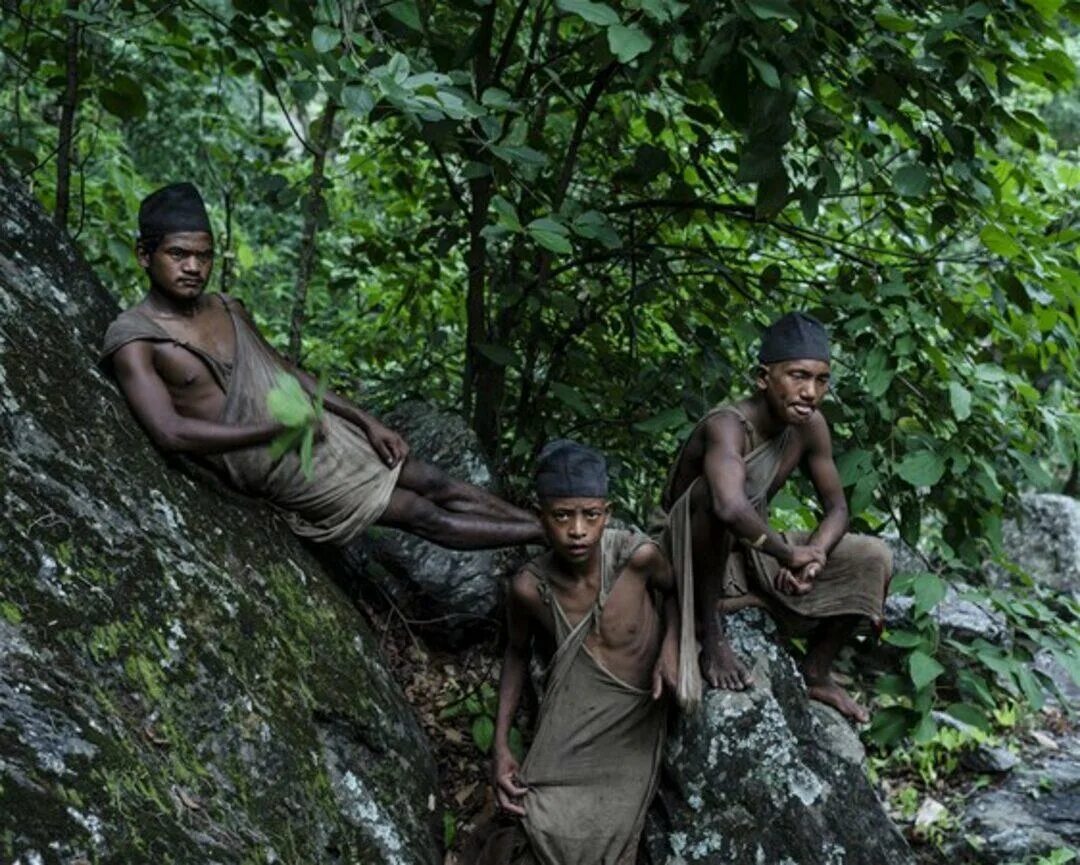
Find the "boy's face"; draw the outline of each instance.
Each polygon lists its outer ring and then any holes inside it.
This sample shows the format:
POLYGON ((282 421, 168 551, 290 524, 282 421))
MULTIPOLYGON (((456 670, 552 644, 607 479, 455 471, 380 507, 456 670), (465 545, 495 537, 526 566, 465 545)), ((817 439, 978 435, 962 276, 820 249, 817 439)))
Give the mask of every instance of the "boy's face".
POLYGON ((138 254, 139 263, 147 272, 154 286, 169 298, 178 301, 193 301, 202 293, 209 279, 212 268, 214 252, 212 235, 205 232, 179 232, 165 235, 151 254, 140 250, 138 254))
POLYGON ((798 425, 808 422, 828 391, 830 379, 830 366, 828 362, 817 360, 791 360, 770 364, 761 368, 758 379, 758 390, 763 393, 772 414, 784 423, 798 425))
POLYGON ((571 563, 579 563, 587 561, 600 539, 607 521, 609 507, 605 498, 595 498, 573 497, 548 499, 541 502, 541 521, 550 544, 558 557, 571 563))

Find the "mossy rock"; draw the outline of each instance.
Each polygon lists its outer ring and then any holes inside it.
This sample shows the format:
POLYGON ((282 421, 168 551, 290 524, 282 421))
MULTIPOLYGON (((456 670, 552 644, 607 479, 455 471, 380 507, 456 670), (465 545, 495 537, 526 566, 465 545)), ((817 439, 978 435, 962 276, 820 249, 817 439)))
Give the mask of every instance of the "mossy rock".
POLYGON ((428 742, 387 670, 367 624, 312 557, 268 509, 167 464, 138 428, 115 388, 95 366, 99 338, 118 309, 84 262, 11 176, 0 171, 0 465, 4 519, 0 526, 0 861, 123 863, 437 863, 436 775, 428 742))

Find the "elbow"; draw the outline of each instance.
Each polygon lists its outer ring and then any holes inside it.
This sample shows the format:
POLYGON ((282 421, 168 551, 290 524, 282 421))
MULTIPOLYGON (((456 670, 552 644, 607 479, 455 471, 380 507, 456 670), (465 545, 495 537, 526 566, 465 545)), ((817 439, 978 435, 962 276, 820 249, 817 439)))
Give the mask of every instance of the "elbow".
POLYGON ((718 521, 726 525, 729 525, 735 522, 743 511, 743 503, 717 498, 713 502, 712 510, 715 517, 718 521))
POLYGON ((149 429, 150 436, 155 445, 161 450, 167 453, 183 453, 190 450, 189 444, 177 425, 167 425, 149 429))

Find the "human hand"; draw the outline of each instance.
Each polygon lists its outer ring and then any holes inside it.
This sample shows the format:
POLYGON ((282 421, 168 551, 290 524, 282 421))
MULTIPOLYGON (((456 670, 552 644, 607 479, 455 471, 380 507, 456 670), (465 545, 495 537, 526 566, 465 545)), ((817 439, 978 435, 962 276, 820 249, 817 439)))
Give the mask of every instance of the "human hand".
POLYGON ((404 461, 407 457, 410 450, 408 445, 400 435, 377 421, 371 421, 368 426, 366 432, 374 450, 388 467, 393 468, 404 461))
POLYGON ((665 640, 653 669, 652 680, 652 699, 657 700, 661 699, 665 688, 673 695, 677 693, 678 651, 676 645, 671 641, 665 640))
POLYGON ((525 815, 525 810, 521 801, 528 789, 521 784, 519 776, 520 767, 512 755, 507 751, 496 753, 492 768, 492 783, 498 808, 502 811, 519 817, 525 815))
POLYGON ((781 593, 789 595, 803 595, 808 593, 812 587, 810 581, 803 576, 806 569, 802 568, 795 572, 788 568, 782 566, 776 575, 776 587, 781 593))
POLYGON ((813 564, 823 567, 826 561, 826 553, 818 547, 809 545, 797 545, 792 547, 792 552, 787 560, 780 563, 794 574, 799 572, 806 566, 813 564))

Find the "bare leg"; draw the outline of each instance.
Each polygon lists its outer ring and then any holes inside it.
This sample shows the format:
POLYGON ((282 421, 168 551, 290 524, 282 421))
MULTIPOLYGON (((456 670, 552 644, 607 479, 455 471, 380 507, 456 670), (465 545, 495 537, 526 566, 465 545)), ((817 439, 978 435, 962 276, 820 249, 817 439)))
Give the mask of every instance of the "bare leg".
POLYGON ((866 723, 869 719, 869 713, 851 697, 843 687, 831 677, 832 665, 841 647, 853 631, 858 622, 858 616, 840 616, 825 620, 812 637, 808 652, 801 664, 803 675, 811 698, 832 706, 844 715, 858 723, 866 723))
POLYGON ((531 522, 506 520, 478 514, 450 511, 407 489, 398 486, 392 493, 389 505, 376 523, 404 530, 445 547, 466 550, 483 549, 539 542, 543 540, 543 532, 538 520, 533 517, 531 522))
POLYGON ((420 495, 447 510, 462 513, 471 513, 508 521, 536 523, 535 515, 516 507, 494 494, 482 488, 454 479, 441 469, 423 461, 411 457, 406 460, 398 479, 398 486, 420 495))
POLYGON ((723 632, 723 614, 720 608, 721 570, 723 563, 718 554, 716 541, 725 529, 713 515, 708 491, 704 484, 697 484, 691 503, 691 528, 693 544, 693 563, 695 578, 695 602, 699 611, 703 645, 701 661, 703 677, 713 686, 729 690, 742 690, 752 684, 752 675, 733 651, 723 632))

